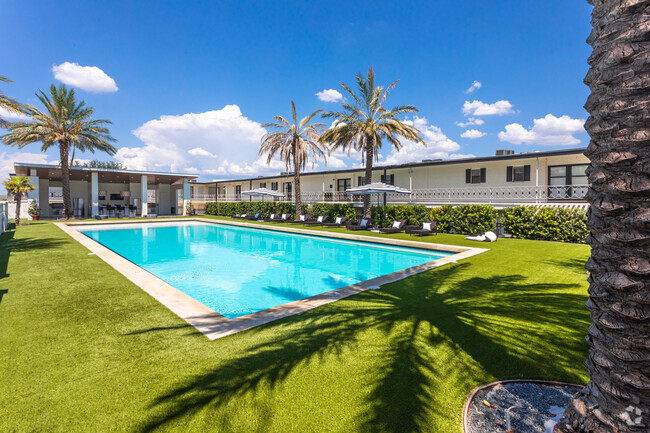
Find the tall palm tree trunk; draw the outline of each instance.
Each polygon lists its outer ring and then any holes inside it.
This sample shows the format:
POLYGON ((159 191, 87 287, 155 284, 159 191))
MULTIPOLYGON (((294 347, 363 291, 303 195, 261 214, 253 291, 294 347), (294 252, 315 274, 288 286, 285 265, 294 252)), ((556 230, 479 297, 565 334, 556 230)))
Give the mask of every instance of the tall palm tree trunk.
POLYGON ((302 214, 301 201, 301 195, 300 172, 300 161, 298 153, 299 151, 298 146, 298 142, 297 138, 294 142, 294 154, 293 152, 294 160, 294 166, 295 172, 294 176, 295 198, 295 220, 299 221, 302 214))
POLYGON ((63 214, 64 218, 69 219, 73 217, 73 213, 70 188, 69 167, 69 143, 62 141, 59 142, 60 156, 60 161, 62 173, 62 184, 63 206, 63 214))
MULTIPOLYGON (((374 148, 375 144, 373 135, 368 138, 366 149, 366 154, 365 183, 366 185, 372 183, 373 160, 374 156, 374 148)), ((369 194, 365 194, 364 197, 364 213, 363 218, 371 218, 371 198, 369 194)))
POLYGON ((15 216, 14 221, 15 219, 15 224, 17 227, 20 223, 20 211, 22 198, 22 194, 19 193, 14 196, 16 203, 15 216))
POLYGON ((591 205, 588 223, 591 233, 588 240, 593 254, 585 266, 590 272, 589 300, 586 305, 592 315, 587 337, 590 348, 585 364, 590 373, 590 381, 586 388, 574 397, 565 411, 566 420, 556 426, 555 432, 650 432, 650 42, 650 0, 588 0, 594 7, 592 18, 593 30, 587 41, 594 48, 589 60, 591 68, 584 81, 592 90, 585 107, 591 115, 585 125, 592 141, 584 154, 592 160, 588 172, 591 185, 587 198, 591 205))

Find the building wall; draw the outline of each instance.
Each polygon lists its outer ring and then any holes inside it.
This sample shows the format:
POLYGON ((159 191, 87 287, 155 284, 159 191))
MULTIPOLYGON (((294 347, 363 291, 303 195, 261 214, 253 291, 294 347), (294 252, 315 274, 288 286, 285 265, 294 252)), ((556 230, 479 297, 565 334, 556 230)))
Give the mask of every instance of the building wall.
MULTIPOLYGON (((548 167, 553 165, 588 164, 588 159, 582 154, 543 157, 537 157, 533 155, 529 158, 499 160, 493 161, 472 161, 455 164, 449 164, 396 168, 386 170, 386 174, 395 176, 395 185, 402 187, 414 189, 483 187, 502 187, 548 185, 548 167), (507 181, 507 166, 530 166, 530 181, 507 181), (486 169, 486 183, 470 184, 466 183, 466 169, 486 169)), ((342 179, 351 179, 351 186, 358 186, 358 177, 366 175, 362 168, 357 171, 341 173, 336 171, 320 174, 303 173, 301 177, 301 188, 303 193, 318 192, 335 192, 337 188, 337 180, 342 179)), ((240 185, 242 191, 250 190, 250 181, 235 181, 218 182, 219 194, 224 195, 223 188, 225 187, 229 196, 234 195, 236 186, 240 185)), ((258 188, 262 182, 270 189, 272 182, 277 182, 281 191, 283 182, 293 182, 293 176, 277 176, 279 177, 253 180, 252 188, 258 188)), ((379 182, 384 171, 381 167, 373 171, 373 182, 379 182)))

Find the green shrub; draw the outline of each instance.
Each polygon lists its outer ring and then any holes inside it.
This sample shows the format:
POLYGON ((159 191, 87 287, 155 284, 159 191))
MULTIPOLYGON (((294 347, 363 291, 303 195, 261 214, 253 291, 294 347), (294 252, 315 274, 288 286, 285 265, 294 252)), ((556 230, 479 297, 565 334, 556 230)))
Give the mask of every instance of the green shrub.
POLYGON ((578 243, 584 243, 588 234, 586 212, 582 210, 550 207, 522 206, 505 209, 503 220, 504 230, 517 238, 578 243))
POLYGON ((490 231, 495 229, 497 216, 497 212, 492 206, 484 205, 462 205, 453 208, 449 216, 449 224, 448 231, 461 234, 472 234, 482 232, 490 231))
MULTIPOLYGON (((423 205, 388 205, 384 206, 372 206, 371 214, 374 224, 380 227, 390 227, 394 220, 405 219, 407 225, 420 225, 427 220, 436 221, 439 232, 446 232, 468 234, 493 230, 496 223, 496 212, 493 207, 484 205, 466 205, 454 207, 449 205, 431 209, 423 205)), ((264 218, 268 218, 271 213, 281 214, 290 212, 291 218, 295 218, 295 208, 293 204, 286 202, 210 202, 205 205, 205 214, 224 216, 232 216, 250 212, 254 213, 261 212, 264 218)), ((303 203, 303 213, 309 213, 315 218, 320 215, 327 215, 329 221, 333 221, 338 216, 344 215, 350 221, 356 221, 357 208, 350 203, 314 203, 310 206, 303 203)))
POLYGON ((394 223, 392 221, 404 219, 407 225, 419 225, 423 222, 429 220, 430 214, 430 209, 422 205, 387 205, 385 206, 372 206, 371 211, 371 215, 374 224, 380 227, 389 227, 394 223))

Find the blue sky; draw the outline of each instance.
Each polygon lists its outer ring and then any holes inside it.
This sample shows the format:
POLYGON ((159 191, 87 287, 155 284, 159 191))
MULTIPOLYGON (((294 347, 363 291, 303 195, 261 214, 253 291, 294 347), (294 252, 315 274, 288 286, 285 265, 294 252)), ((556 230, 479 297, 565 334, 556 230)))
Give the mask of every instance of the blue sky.
MULTIPOLYGON (((0 73, 15 82, 0 84, 2 91, 20 101, 35 104, 34 91, 63 81, 77 88, 77 96, 95 108, 97 117, 110 119, 119 150, 115 158, 132 168, 199 172, 204 180, 276 173, 284 167, 279 161, 269 167, 257 157, 262 126, 277 114, 288 115, 292 99, 303 116, 316 109, 338 109, 337 92, 327 91, 323 101, 316 94, 331 89, 342 92, 339 82, 354 84, 354 74, 373 66, 380 85, 400 79, 386 105, 411 104, 421 109, 417 117, 408 118, 422 131, 428 148, 408 142, 400 154, 385 146, 379 162, 396 163, 423 159, 490 155, 502 147, 520 152, 586 146, 589 139, 581 127, 588 114, 582 108, 589 91, 582 81, 587 71, 590 7, 586 1, 545 1, 307 2, 75 2, 1 1, 0 38, 3 42, 0 73)), ((33 162, 56 162, 57 152, 42 155, 36 143, 21 150, 0 146, 0 177, 6 177, 14 160, 33 162)), ((357 167, 361 157, 333 154, 327 168, 357 167)), ((81 159, 110 159, 103 155, 81 155, 81 159)), ((326 168, 321 160, 316 168, 326 168)))

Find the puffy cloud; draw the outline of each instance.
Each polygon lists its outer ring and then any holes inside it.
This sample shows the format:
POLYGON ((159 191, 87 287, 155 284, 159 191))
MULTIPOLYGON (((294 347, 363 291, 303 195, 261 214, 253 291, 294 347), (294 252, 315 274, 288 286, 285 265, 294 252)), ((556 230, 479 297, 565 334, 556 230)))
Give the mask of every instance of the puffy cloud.
POLYGON ((403 148, 398 152, 393 148, 391 152, 382 162, 382 164, 399 164, 418 161, 425 159, 445 159, 450 158, 452 153, 460 149, 460 145, 446 136, 439 127, 430 124, 426 118, 416 116, 414 120, 407 120, 406 122, 418 128, 422 133, 423 139, 427 145, 426 147, 419 143, 412 142, 407 140, 402 140, 403 148))
POLYGON ((238 105, 228 105, 221 109, 200 113, 190 113, 179 115, 164 115, 157 119, 148 121, 132 132, 143 142, 143 146, 121 147, 114 158, 131 169, 151 169, 167 171, 181 171, 185 168, 196 168, 199 173, 215 175, 254 175, 273 174, 285 169, 285 164, 274 159, 268 167, 265 158, 258 158, 261 137, 267 132, 260 124, 243 116, 238 105))
POLYGON ((91 92, 100 93, 116 92, 118 88, 114 79, 109 76, 101 69, 95 66, 82 66, 76 63, 69 62, 65 62, 59 65, 55 65, 51 68, 54 74, 54 78, 68 85, 91 92))
POLYGON ((475 129, 469 129, 459 135, 464 138, 475 139, 480 138, 486 135, 486 133, 475 129))
POLYGON ((322 91, 315 94, 321 101, 334 103, 339 102, 343 100, 343 95, 338 91, 334 89, 325 89, 322 91))
POLYGON ((585 119, 574 119, 566 115, 560 117, 556 117, 551 114, 547 114, 544 118, 534 119, 532 128, 528 129, 517 123, 513 123, 505 126, 505 130, 498 134, 499 140, 515 144, 565 145, 575 145, 581 143, 580 139, 576 138, 573 134, 583 131, 585 119))
POLYGON ((13 111, 0 107, 0 119, 3 119, 7 121, 26 121, 31 119, 30 117, 23 113, 13 111))
POLYGON ((471 101, 473 102, 465 101, 463 108, 463 113, 466 115, 478 116, 495 115, 501 115, 514 113, 513 106, 508 100, 501 100, 491 104, 485 103, 478 100, 471 101))
POLYGON ((193 156, 203 156, 212 158, 216 158, 217 157, 213 154, 207 151, 201 147, 197 147, 189 150, 188 153, 189 154, 193 156))
POLYGON ((474 92, 474 91, 479 89, 482 87, 482 83, 476 80, 474 80, 468 89, 467 89, 463 92, 467 94, 474 92))
MULTIPOLYGON (((40 164, 58 164, 58 160, 48 160, 48 155, 43 153, 35 153, 16 151, 18 152, 0 152, 0 182, 8 179, 10 174, 14 172, 14 162, 18 162, 40 164)), ((2 190, 1 194, 5 194, 5 190, 2 190)))
POLYGON ((456 122, 456 125, 463 128, 473 125, 482 125, 485 123, 483 119, 478 118, 470 117, 467 122, 456 122))

